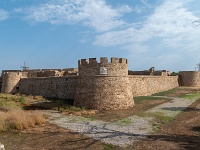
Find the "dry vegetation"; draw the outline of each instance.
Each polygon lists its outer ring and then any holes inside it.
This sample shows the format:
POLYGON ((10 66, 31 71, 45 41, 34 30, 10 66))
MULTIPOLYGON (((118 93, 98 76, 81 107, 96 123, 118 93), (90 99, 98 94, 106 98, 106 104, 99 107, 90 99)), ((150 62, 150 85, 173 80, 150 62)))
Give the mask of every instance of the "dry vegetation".
POLYGON ((42 114, 37 111, 27 111, 22 109, 26 101, 25 97, 20 96, 16 96, 8 94, 0 94, 0 131, 16 130, 14 129, 18 130, 22 129, 26 129, 30 127, 34 127, 35 125, 39 125, 45 123, 45 119, 42 114))
POLYGON ((30 127, 34 127, 35 125, 39 125, 45 123, 45 119, 44 118, 41 114, 42 113, 36 112, 27 112, 23 110, 11 110, 7 112, 0 112, 0 131, 5 131, 13 129, 17 129, 18 130, 22 129, 26 129, 30 127))

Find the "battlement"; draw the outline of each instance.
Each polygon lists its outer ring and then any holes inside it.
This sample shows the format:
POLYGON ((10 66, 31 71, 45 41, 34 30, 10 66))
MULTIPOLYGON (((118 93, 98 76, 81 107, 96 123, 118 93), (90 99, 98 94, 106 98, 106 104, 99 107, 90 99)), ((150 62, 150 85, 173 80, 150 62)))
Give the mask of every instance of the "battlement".
POLYGON ((113 57, 109 60, 112 60, 109 62, 107 57, 101 57, 100 60, 99 64, 97 58, 82 59, 78 61, 78 65, 87 66, 87 65, 102 64, 119 64, 117 63, 122 64, 126 64, 128 63, 127 59, 123 58, 117 58, 113 57))
POLYGON ((128 63, 127 59, 123 58, 116 58, 112 57, 109 62, 107 57, 101 57, 100 60, 100 62, 98 62, 97 58, 82 59, 78 61, 78 66, 79 74, 80 76, 84 76, 103 75, 110 75, 119 76, 128 75, 128 63))

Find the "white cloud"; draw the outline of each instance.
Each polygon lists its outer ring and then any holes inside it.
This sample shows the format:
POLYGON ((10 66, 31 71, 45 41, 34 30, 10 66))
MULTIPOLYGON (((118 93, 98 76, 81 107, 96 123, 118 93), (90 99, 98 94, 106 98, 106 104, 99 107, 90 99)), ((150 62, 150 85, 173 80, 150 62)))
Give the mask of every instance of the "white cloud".
POLYGON ((166 2, 155 10, 154 14, 149 17, 146 22, 145 26, 143 30, 152 31, 154 35, 156 32, 156 36, 166 36, 177 35, 177 34, 186 32, 191 29, 193 28, 193 26, 192 22, 198 19, 198 18, 193 15, 184 5, 187 2, 182 2, 175 0, 176 1, 168 0, 166 2))
POLYGON ((105 0, 55 0, 48 3, 35 7, 33 7, 27 11, 28 14, 27 19, 33 22, 49 22, 52 24, 67 24, 80 23, 87 26, 91 27, 100 32, 102 32, 118 28, 125 24, 125 23, 121 18, 124 13, 128 13, 132 11, 130 7, 126 5, 122 5, 121 7, 115 8, 107 4, 106 4, 105 0))
POLYGON ((194 60, 199 60, 200 56, 199 50, 200 44, 199 40, 200 36, 200 26, 196 27, 194 21, 200 18, 194 15, 198 15, 197 10, 193 10, 192 7, 196 0, 191 1, 189 0, 184 1, 178 0, 165 0, 162 4, 156 7, 153 13, 148 16, 143 22, 139 22, 140 27, 138 27, 137 22, 127 25, 126 28, 120 30, 112 31, 97 35, 95 40, 94 45, 103 46, 110 46, 117 47, 122 49, 126 49, 129 56, 127 56, 132 64, 142 67, 143 66, 148 66, 148 64, 154 65, 156 67, 161 69, 165 68, 168 69, 172 69, 178 71, 177 68, 182 69, 190 69, 194 64, 194 60), (183 67, 184 60, 188 60, 186 64, 183 67), (135 62, 140 62, 140 64, 136 64, 135 62), (144 61, 146 63, 141 63, 144 61), (179 67, 182 66, 182 68, 179 67))
MULTIPOLYGON (((182 41, 189 41, 190 45, 196 42, 199 43, 198 38, 194 36, 194 34, 189 33, 194 27, 193 22, 198 19, 194 14, 187 9, 186 5, 190 1, 170 0, 166 0, 163 4, 159 6, 155 9, 154 13, 149 16, 144 20, 139 29, 132 25, 127 29, 115 31, 108 32, 101 34, 96 37, 95 45, 106 46, 114 46, 121 45, 123 48, 126 47, 130 48, 132 45, 132 48, 134 44, 141 47, 145 46, 144 43, 149 41, 155 38, 159 38, 159 42, 163 42, 162 45, 167 47, 172 46, 174 47, 185 46, 185 43, 182 41)), ((158 43, 159 46, 161 43, 158 43)), ((199 34, 195 36, 199 36, 199 34)), ((197 45, 199 44, 194 44, 197 45)))
POLYGON ((0 9, 0 21, 6 20, 9 16, 7 11, 3 10, 4 9, 0 9))

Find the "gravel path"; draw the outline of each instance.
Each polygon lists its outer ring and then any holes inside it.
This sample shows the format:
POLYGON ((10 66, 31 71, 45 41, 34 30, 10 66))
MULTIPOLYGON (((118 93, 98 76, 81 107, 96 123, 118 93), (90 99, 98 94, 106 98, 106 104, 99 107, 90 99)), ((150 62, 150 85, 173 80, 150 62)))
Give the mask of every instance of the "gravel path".
POLYGON ((180 113, 184 110, 199 98, 191 99, 187 99, 174 97, 154 96, 156 97, 167 98, 174 99, 169 102, 159 105, 146 111, 148 113, 162 113, 163 116, 174 117, 180 113))
MULTIPOLYGON (((151 117, 140 117, 135 115, 124 119, 124 121, 122 120, 114 123, 106 122, 98 120, 94 120, 87 118, 76 116, 69 116, 63 115, 55 111, 46 111, 44 112, 50 116, 48 120, 48 122, 73 131, 82 134, 84 134, 97 140, 101 140, 102 142, 110 144, 117 145, 121 147, 125 147, 132 144, 136 141, 137 141, 151 133, 152 133, 153 129, 153 123, 155 118, 151 117)), ((171 97, 163 97, 173 99, 172 101, 165 103, 153 108, 146 111, 145 113, 162 113, 162 115, 167 116, 174 117, 180 113, 181 111, 185 109, 195 101, 196 99, 191 100, 171 97)))

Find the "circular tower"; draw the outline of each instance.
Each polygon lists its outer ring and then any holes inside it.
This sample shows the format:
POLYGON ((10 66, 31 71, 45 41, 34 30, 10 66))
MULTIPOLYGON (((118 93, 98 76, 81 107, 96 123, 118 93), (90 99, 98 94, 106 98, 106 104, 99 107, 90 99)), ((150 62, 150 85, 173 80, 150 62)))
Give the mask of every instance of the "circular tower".
POLYGON ((198 71, 182 71, 180 72, 179 73, 179 82, 180 86, 194 86, 192 87, 200 86, 200 72, 198 71))
POLYGON ((25 76, 24 73, 19 70, 20 71, 15 70, 17 71, 3 71, 2 76, 2 85, 1 92, 4 93, 17 93, 19 87, 18 86, 20 79, 25 76))
POLYGON ((111 58, 111 62, 108 62, 108 60, 105 56, 104 58, 100 58, 100 63, 97 62, 96 58, 83 59, 79 60, 78 65, 79 76, 77 84, 75 100, 74 102, 75 106, 88 108, 92 109, 103 110, 108 110, 125 109, 134 105, 134 102, 128 75, 128 66, 127 59, 121 58, 111 58))

